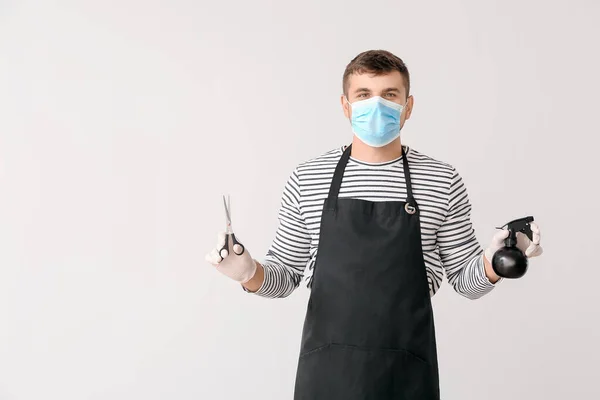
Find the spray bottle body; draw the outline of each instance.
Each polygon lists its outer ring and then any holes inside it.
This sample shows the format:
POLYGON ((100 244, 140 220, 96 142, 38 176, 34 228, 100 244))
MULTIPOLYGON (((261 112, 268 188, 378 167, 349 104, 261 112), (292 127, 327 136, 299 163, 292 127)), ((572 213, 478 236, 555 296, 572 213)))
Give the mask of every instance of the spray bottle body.
POLYGON ((496 251, 491 261, 494 272, 499 276, 505 278, 514 279, 522 277, 528 271, 528 259, 524 253, 517 247, 517 232, 521 232, 527 235, 531 241, 532 235, 529 223, 533 221, 533 217, 528 217, 515 220, 510 222, 506 225, 510 235, 505 240, 505 247, 496 251))

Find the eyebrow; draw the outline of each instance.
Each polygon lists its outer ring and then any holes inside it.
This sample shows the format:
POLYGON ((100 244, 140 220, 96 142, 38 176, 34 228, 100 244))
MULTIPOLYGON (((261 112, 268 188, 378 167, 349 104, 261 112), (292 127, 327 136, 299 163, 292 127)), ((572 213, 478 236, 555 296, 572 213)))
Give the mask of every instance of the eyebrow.
MULTIPOLYGON (((393 92, 400 93, 400 89, 394 87, 390 87, 383 90, 382 92, 386 93, 393 92)), ((371 92, 371 90, 367 88, 359 88, 354 91, 355 94, 364 92, 369 93, 371 92)))

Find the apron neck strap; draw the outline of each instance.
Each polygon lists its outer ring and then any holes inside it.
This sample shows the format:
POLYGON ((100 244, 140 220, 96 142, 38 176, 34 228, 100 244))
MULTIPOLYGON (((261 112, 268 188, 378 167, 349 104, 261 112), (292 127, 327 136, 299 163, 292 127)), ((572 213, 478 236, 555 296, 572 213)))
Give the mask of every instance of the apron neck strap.
POLYGON ((333 177, 328 196, 324 205, 324 208, 329 209, 335 209, 336 200, 337 200, 341 185, 344 171, 350 157, 352 145, 346 146, 346 148, 337 164, 333 177))
MULTIPOLYGON (((336 200, 337 200, 341 186, 344 170, 350 158, 352 145, 352 144, 346 147, 346 148, 337 164, 333 177, 328 196, 324 206, 325 209, 335 209, 336 200)), ((411 205, 416 207, 416 202, 413 195, 411 179, 410 178, 410 172, 407 157, 402 145, 402 156, 403 168, 407 190, 407 198, 406 202, 411 205)))
POLYGON ((402 155, 403 169, 407 190, 407 201, 406 199, 407 204, 411 205, 416 207, 417 204, 413 195, 412 184, 411 180, 410 173, 407 156, 404 150, 404 146, 402 146, 402 155))

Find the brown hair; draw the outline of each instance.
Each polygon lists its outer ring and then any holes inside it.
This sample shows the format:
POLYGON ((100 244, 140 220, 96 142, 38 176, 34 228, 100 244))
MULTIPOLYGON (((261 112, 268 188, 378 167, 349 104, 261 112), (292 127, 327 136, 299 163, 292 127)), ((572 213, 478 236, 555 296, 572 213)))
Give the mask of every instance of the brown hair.
POLYGON ((343 77, 343 93, 347 95, 349 77, 353 74, 361 74, 366 72, 378 75, 386 74, 393 71, 398 71, 404 77, 406 93, 408 97, 410 90, 410 77, 409 72, 403 60, 386 50, 370 50, 361 53, 354 58, 346 67, 343 77))

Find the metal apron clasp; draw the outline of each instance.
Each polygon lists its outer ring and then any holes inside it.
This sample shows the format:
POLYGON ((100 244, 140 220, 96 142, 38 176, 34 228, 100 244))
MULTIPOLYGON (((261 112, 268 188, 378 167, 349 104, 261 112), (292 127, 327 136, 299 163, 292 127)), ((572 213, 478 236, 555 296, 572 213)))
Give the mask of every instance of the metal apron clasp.
POLYGON ((406 203, 405 206, 405 210, 408 214, 412 215, 416 213, 416 207, 415 207, 409 203, 406 203))

